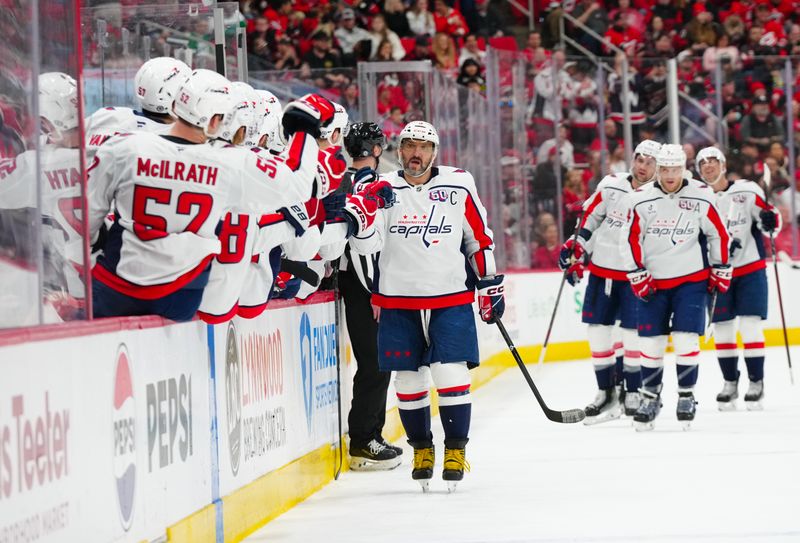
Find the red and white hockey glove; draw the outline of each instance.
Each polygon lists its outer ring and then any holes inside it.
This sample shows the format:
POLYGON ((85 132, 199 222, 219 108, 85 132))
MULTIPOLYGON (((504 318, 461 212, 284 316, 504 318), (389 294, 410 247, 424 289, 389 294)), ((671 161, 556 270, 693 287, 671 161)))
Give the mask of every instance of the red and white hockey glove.
POLYGON ((629 282, 635 296, 640 299, 646 302, 656 291, 654 281, 650 273, 645 268, 641 268, 627 274, 629 282))
POLYGON ((373 224, 378 209, 392 208, 396 200, 391 184, 383 179, 368 184, 358 193, 349 197, 344 209, 347 218, 350 225, 348 235, 360 234, 367 230, 373 224))
POLYGON ((561 270, 566 271, 567 281, 574 287, 583 277, 588 258, 581 237, 575 238, 570 237, 563 245, 560 251, 558 264, 561 270))
POLYGON ((317 94, 308 94, 289 103, 283 111, 282 122, 284 134, 287 138, 297 132, 305 132, 315 138, 320 138, 320 127, 329 123, 333 118, 335 110, 333 104, 327 99, 317 94))
POLYGON ((492 277, 479 280, 477 284, 478 292, 478 302, 480 317, 485 322, 491 324, 503 316, 505 308, 503 279, 504 275, 499 275, 492 277))
POLYGON ((711 270, 711 273, 709 279, 708 288, 709 292, 716 291, 720 293, 724 293, 728 291, 730 287, 732 276, 732 269, 730 265, 714 265, 711 270))

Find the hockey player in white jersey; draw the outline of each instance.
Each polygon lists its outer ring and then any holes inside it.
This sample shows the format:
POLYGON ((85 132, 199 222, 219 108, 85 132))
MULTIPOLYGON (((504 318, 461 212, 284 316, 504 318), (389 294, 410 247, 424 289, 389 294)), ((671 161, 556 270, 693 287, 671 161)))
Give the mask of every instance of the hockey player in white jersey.
MULTIPOLYGON (((49 312, 48 322, 74 318, 82 314, 85 291, 82 274, 84 266, 84 240, 81 158, 77 82, 70 76, 60 72, 43 73, 38 77, 39 99, 39 113, 46 142, 37 150, 29 150, 13 158, 0 160, 0 210, 30 210, 40 205, 42 220, 41 230, 44 253, 44 287, 46 296, 45 305, 56 308, 59 318, 49 312), (41 184, 36 184, 41 174, 41 184)), ((20 317, 18 324, 25 324, 25 318, 20 317)), ((16 240, 20 245, 27 245, 24 240, 16 240)), ((26 247, 20 247, 24 255, 26 247)))
POLYGON ((134 80, 134 95, 140 109, 136 110, 125 107, 102 107, 86 119, 85 126, 87 157, 89 161, 98 147, 115 134, 143 131, 159 133, 166 133, 175 119, 172 115, 172 105, 178 88, 192 72, 186 64, 179 60, 169 57, 158 57, 145 62, 136 73, 134 80))
POLYGON ((629 286, 627 274, 633 270, 621 261, 619 251, 620 234, 627 217, 628 194, 654 179, 656 171, 656 158, 662 144, 646 139, 636 147, 631 172, 608 175, 601 181, 596 190, 584 205, 583 217, 575 239, 570 238, 562 248, 558 266, 568 271, 567 280, 574 285, 582 277, 585 260, 589 260, 588 268, 590 273, 585 293, 582 312, 582 322, 588 324, 588 334, 594 369, 599 390, 595 400, 585 408, 586 418, 583 423, 589 425, 617 418, 621 415, 621 401, 626 415, 633 416, 640 403, 641 372, 637 340, 636 299, 629 286), (616 368, 613 339, 614 325, 619 320, 624 350, 623 368, 616 368), (618 371, 624 373, 625 383, 618 392, 616 384, 623 375, 615 375, 618 371))
POLYGON ((414 451, 412 478, 420 481, 425 491, 433 474, 434 450, 430 425, 429 376, 437 387, 445 442, 443 477, 452 491, 468 467, 465 455, 471 415, 470 380, 469 369, 479 364, 474 314, 472 308, 475 286, 470 276, 477 276, 480 316, 487 323, 503 315, 504 304, 502 287, 503 275, 496 275, 492 235, 471 174, 462 169, 434 164, 439 145, 438 135, 433 125, 417 121, 408 124, 400 133, 398 154, 403 170, 381 177, 391 182, 398 200, 392 208, 380 212, 373 226, 350 239, 352 252, 368 255, 380 251, 379 269, 374 287, 373 303, 381 308, 378 333, 379 363, 382 371, 394 371, 401 420, 414 451), (467 261, 472 273, 467 272, 467 261))
POLYGON ((726 177, 726 160, 724 154, 716 147, 706 147, 697 154, 696 162, 699 175, 714 191, 720 213, 724 219, 731 237, 731 263, 733 267, 731 286, 727 292, 718 294, 713 317, 716 352, 724 380, 723 390, 718 394, 717 399, 720 410, 735 409, 735 402, 738 397, 738 352, 736 335, 737 331, 741 334, 744 348, 743 353, 750 385, 745 395, 745 403, 748 409, 760 409, 763 396, 764 360, 764 338, 762 320, 767 318, 768 296, 764 242, 764 234, 776 233, 780 230, 781 216, 777 209, 767 203, 763 190, 757 183, 743 179, 730 181, 726 177))
POLYGON ((729 236, 715 203, 713 192, 703 183, 684 176, 687 157, 680 145, 664 144, 657 155, 657 180, 635 191, 630 197, 630 212, 621 236, 621 249, 624 265, 634 270, 628 274, 632 290, 640 300, 637 317, 642 371, 642 404, 633 416, 637 431, 652 429, 661 407, 663 360, 669 334, 672 334, 677 363, 678 389, 677 417, 687 429, 695 415, 696 403, 693 393, 698 374, 699 336, 704 332, 708 292, 726 293, 730 285, 729 236))
POLYGON ((92 236, 97 233, 113 201, 115 205, 115 222, 92 274, 96 317, 135 314, 158 314, 174 320, 185 320, 194 317, 207 281, 209 262, 221 249, 215 233, 217 225, 227 211, 232 210, 247 214, 265 214, 286 206, 302 205, 310 199, 318 152, 316 141, 320 125, 328 122, 334 111, 329 101, 322 99, 293 101, 283 114, 283 126, 290 140, 285 155, 274 157, 267 153, 235 148, 216 149, 204 143, 218 134, 223 115, 229 110, 230 81, 210 70, 196 70, 177 91, 173 111, 178 119, 168 134, 159 135, 142 132, 112 137, 98 151, 89 170, 89 225, 92 236))

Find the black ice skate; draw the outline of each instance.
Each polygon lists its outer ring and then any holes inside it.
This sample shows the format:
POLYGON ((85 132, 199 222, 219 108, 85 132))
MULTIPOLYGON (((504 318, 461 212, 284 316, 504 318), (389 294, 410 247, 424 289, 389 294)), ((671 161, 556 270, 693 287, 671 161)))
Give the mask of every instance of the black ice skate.
POLYGON ((625 395, 623 403, 624 411, 625 416, 629 417, 633 417, 639 407, 641 403, 641 397, 639 391, 628 391, 625 395))
POLYGON ((397 456, 396 452, 377 440, 373 439, 364 446, 354 446, 351 442, 350 451, 350 469, 356 471, 367 471, 390 470, 395 468, 400 465, 402 460, 397 456))
POLYGON ((721 411, 731 411, 736 409, 736 400, 738 397, 738 378, 733 381, 724 381, 723 390, 717 395, 716 399, 718 403, 718 409, 721 411))
POLYGON ((377 440, 389 449, 394 451, 398 457, 402 455, 404 450, 400 447, 393 445, 385 440, 382 435, 377 438, 377 440))
POLYGON ((644 387, 640 389, 641 401, 640 405, 634 414, 634 426, 637 432, 654 430, 654 422, 660 411, 662 404, 660 397, 661 385, 656 389, 644 387))
POLYGON ((455 492, 458 482, 462 480, 464 475, 464 470, 469 471, 470 467, 465 457, 465 446, 469 439, 449 439, 445 441, 445 451, 443 477, 447 484, 449 493, 455 492))
POLYGON ((748 410, 762 410, 763 408, 762 402, 764 395, 763 379, 758 381, 751 381, 748 389, 745 395, 745 405, 748 410))
POLYGON ((435 461, 435 451, 432 441, 415 441, 409 440, 408 442, 414 449, 414 453, 412 471, 412 479, 418 481, 422 488, 423 492, 428 492, 430 481, 433 476, 433 469, 435 461))
POLYGON ((682 424, 684 431, 691 429, 691 423, 695 417, 697 403, 694 397, 692 390, 688 389, 678 391, 679 396, 676 410, 677 418, 682 424))
POLYGON ((608 389, 600 389, 592 403, 591 403, 584 409, 586 416, 584 420, 584 425, 593 425, 619 418, 622 414, 617 387, 612 387, 608 389))

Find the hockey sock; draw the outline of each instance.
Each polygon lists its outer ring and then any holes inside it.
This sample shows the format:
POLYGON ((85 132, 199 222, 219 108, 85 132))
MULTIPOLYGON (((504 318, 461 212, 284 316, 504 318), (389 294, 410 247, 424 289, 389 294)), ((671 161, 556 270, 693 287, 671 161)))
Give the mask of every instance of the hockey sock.
POLYGON ((744 316, 740 318, 740 331, 742 336, 744 347, 744 357, 750 382, 763 380, 764 374, 764 338, 761 317, 753 316, 744 316))
POLYGON ((673 333, 673 342, 677 360, 677 367, 678 387, 686 389, 694 387, 697 381, 698 374, 699 346, 699 337, 697 333, 678 332, 673 333))
POLYGON ((429 387, 427 376, 427 368, 423 368, 418 371, 397 371, 395 379, 395 388, 397 392, 398 404, 400 418, 409 440, 414 441, 426 441, 431 439, 431 421, 429 387))
POLYGON ((620 341, 616 341, 614 344, 615 358, 614 380, 614 384, 618 385, 623 383, 624 373, 624 358, 623 343, 620 341))
POLYGON ((589 325, 588 330, 588 337, 591 350, 592 361, 599 390, 606 390, 614 386, 616 382, 615 375, 615 350, 611 339, 612 331, 612 326, 596 325, 589 325))
POLYGON ((642 387, 653 391, 660 390, 663 378, 663 358, 668 336, 655 336, 653 337, 640 337, 639 342, 641 353, 641 369, 642 387))
POLYGON ((430 366, 432 376, 437 389, 439 399, 440 417, 444 431, 445 439, 463 439, 468 437, 471 419, 470 375, 465 363, 435 363, 430 366))
POLYGON ((714 335, 716 352, 720 367, 724 380, 729 381, 738 381, 739 376, 738 365, 738 350, 736 340, 736 320, 729 320, 715 323, 714 335))
POLYGON ((641 387, 642 383, 640 356, 638 349, 638 336, 635 329, 622 329, 624 350, 623 363, 623 371, 625 380, 626 390, 630 392, 635 392, 641 387))

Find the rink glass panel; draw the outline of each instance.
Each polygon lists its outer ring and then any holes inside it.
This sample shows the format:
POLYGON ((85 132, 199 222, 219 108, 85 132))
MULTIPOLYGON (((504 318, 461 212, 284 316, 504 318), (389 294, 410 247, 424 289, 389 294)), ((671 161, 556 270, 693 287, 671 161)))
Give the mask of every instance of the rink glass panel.
POLYGON ((59 130, 39 116, 50 110, 44 100, 39 101, 39 91, 54 87, 50 84, 39 88, 40 74, 60 72, 80 81, 80 47, 75 1, 23 2, 4 8, 5 30, 3 52, 0 56, 0 138, 0 277, 0 327, 7 328, 59 322, 85 318, 85 287, 88 268, 85 261, 84 181, 82 109, 79 96, 74 102, 60 103, 56 109, 79 123, 77 128, 59 130))
MULTIPOLYGON (((194 69, 202 68, 216 71, 215 30, 214 9, 200 4, 162 4, 121 6, 119 2, 81 9, 81 30, 83 41, 83 56, 87 112, 91 113, 100 107, 115 106, 135 107, 133 80, 136 72, 143 63, 152 58, 166 56, 178 58, 194 69)), ((232 81, 243 80, 245 72, 239 49, 240 17, 237 2, 219 2, 218 6, 222 11, 225 46, 225 75, 232 81)))

